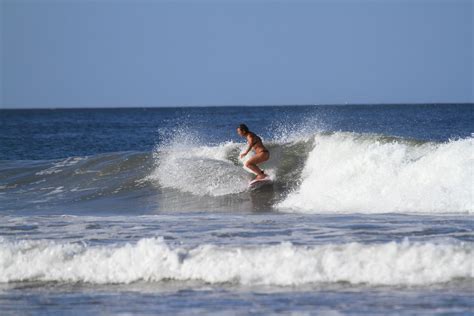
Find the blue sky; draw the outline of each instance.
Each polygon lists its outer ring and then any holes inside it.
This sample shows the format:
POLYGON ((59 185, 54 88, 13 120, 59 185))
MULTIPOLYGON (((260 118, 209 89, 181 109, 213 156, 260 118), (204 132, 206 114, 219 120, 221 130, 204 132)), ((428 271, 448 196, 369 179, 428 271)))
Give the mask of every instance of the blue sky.
POLYGON ((67 107, 235 105, 457 102, 474 102, 473 83, 473 1, 469 0, 360 0, 269 1, 265 0, 244 1, 72 0, 1 0, 1 70, 0 108, 67 107))

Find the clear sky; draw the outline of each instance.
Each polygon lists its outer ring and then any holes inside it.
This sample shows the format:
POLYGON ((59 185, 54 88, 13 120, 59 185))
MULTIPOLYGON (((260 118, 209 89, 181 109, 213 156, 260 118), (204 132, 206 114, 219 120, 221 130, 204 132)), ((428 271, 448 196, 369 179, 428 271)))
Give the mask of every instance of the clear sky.
POLYGON ((0 108, 37 107, 189 106, 196 105, 235 105, 381 103, 474 102, 474 87, 473 30, 474 0, 316 0, 312 1, 224 0, 219 1, 101 0, 0 0, 1 33, 0 108))

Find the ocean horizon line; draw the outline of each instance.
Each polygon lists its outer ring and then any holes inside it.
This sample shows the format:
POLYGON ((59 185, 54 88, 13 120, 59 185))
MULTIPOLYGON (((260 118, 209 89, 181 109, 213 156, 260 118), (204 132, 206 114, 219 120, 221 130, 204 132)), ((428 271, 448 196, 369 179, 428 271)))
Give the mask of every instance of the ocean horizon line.
POLYGON ((228 108, 247 107, 289 107, 287 106, 296 107, 308 107, 313 106, 325 107, 364 106, 396 106, 405 105, 409 106, 426 105, 437 105, 441 106, 446 105, 474 105, 474 102, 417 102, 413 103, 340 103, 318 104, 243 104, 219 105, 215 104, 205 105, 191 105, 159 106, 152 106, 148 105, 144 106, 83 106, 61 107, 62 106, 40 107, 0 107, 0 111, 5 110, 84 110, 97 110, 120 109, 163 109, 186 108, 219 108, 224 107, 228 108))

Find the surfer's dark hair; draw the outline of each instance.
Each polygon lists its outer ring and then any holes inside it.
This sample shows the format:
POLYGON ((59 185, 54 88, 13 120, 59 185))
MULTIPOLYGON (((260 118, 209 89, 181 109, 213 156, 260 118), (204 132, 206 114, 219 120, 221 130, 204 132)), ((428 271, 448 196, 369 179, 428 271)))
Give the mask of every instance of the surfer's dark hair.
POLYGON ((238 128, 243 132, 246 133, 250 132, 249 131, 248 127, 244 124, 240 124, 238 128))

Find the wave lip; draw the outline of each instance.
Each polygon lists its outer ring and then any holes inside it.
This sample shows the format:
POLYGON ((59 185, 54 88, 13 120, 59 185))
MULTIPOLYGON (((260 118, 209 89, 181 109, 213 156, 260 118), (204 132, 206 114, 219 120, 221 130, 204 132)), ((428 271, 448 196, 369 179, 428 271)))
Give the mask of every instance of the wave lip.
POLYGON ((291 286, 323 282, 347 282, 353 284, 386 285, 424 285, 451 281, 461 278, 474 278, 472 257, 474 249, 473 244, 460 242, 447 244, 401 242, 400 243, 368 244, 355 243, 343 244, 330 244, 315 246, 297 246, 290 243, 254 247, 220 246, 205 244, 192 249, 169 247, 162 238, 140 239, 136 244, 115 245, 90 247, 82 244, 60 243, 45 240, 33 241, 26 240, 14 242, 0 240, 0 282, 41 281, 72 282, 85 282, 102 284, 115 283, 129 283, 139 281, 153 282, 171 280, 187 281, 196 280, 211 283, 234 283, 248 285, 266 285, 291 286))
POLYGON ((444 143, 419 142, 400 139, 386 139, 381 136, 347 133, 337 133, 328 135, 315 135, 315 145, 309 155, 301 176, 301 185, 277 205, 278 209, 295 212, 312 213, 385 213, 389 212, 412 213, 474 213, 472 194, 474 155, 474 138, 455 140, 444 143))

